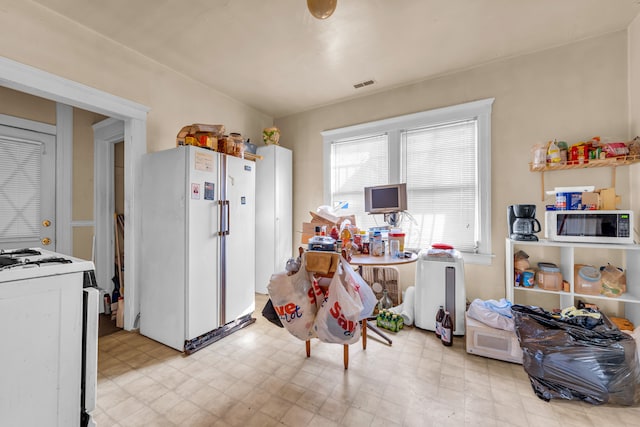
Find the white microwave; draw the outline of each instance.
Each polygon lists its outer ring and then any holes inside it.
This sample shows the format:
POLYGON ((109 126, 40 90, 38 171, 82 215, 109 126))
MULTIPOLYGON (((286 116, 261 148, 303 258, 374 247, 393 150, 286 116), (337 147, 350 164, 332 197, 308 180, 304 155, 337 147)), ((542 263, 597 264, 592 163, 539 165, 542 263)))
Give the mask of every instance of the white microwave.
POLYGON ((634 244, 632 229, 634 222, 633 211, 627 210, 558 210, 545 212, 545 238, 554 241, 600 243, 634 244))

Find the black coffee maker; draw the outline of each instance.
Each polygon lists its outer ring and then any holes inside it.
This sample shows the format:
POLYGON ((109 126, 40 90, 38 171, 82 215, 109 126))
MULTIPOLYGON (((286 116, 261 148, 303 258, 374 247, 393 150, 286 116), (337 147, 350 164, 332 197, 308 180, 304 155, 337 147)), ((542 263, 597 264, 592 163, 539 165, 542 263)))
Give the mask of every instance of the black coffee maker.
POLYGON ((517 205, 510 205, 507 209, 507 215, 509 230, 509 236, 511 240, 526 241, 538 241, 538 237, 533 234, 541 231, 541 226, 539 222, 535 217, 536 206, 531 204, 519 204, 517 205))

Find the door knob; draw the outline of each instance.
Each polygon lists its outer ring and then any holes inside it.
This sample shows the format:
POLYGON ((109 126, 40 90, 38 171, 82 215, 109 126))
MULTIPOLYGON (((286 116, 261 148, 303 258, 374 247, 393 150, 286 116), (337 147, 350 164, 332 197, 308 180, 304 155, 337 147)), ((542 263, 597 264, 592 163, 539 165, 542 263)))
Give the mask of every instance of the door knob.
POLYGON ((49 227, 51 225, 51 221, 47 219, 46 219, 42 221, 42 225, 45 227, 49 227))
POLYGON ((41 240, 41 243, 46 246, 50 244, 51 243, 51 239, 47 237, 46 237, 41 240))

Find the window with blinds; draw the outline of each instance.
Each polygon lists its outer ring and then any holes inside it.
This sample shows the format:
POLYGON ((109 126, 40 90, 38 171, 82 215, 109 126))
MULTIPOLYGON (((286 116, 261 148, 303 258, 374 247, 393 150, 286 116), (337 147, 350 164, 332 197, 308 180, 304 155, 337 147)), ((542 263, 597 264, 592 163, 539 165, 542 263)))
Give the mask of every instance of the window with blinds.
POLYGON ((0 242, 4 241, 27 240, 38 239, 40 227, 41 153, 42 148, 40 144, 27 143, 3 139, 0 143, 0 242))
POLYGON ((493 98, 330 131, 322 132, 325 148, 325 196, 332 207, 341 206, 340 215, 354 214, 359 229, 386 225, 381 215, 367 215, 364 211, 364 187, 405 182, 407 186, 408 210, 401 215, 400 225, 407 236, 406 245, 414 249, 426 249, 433 243, 446 243, 452 245, 473 262, 484 263, 490 262, 491 245, 490 238, 490 115, 493 98))
POLYGON ((476 169, 477 119, 467 121, 409 130, 401 133, 402 149, 402 156, 404 167, 403 176, 407 186, 408 210, 415 221, 421 247, 426 247, 433 242, 446 242, 461 251, 474 252, 477 240, 477 173, 476 169))
POLYGON ((356 215, 358 227, 365 229, 375 225, 374 218, 364 213, 364 187, 369 186, 386 184, 389 180, 388 139, 386 134, 381 134, 337 141, 331 145, 331 206, 343 206, 341 213, 345 215, 356 215))

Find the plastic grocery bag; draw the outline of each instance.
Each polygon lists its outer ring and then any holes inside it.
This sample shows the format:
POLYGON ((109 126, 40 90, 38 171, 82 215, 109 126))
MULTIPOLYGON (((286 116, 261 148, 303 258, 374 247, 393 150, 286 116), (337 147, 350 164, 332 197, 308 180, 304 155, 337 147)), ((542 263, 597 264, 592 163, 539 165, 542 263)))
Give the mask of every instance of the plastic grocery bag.
POLYGON ((593 404, 635 405, 640 402, 640 370, 635 339, 621 331, 601 312, 603 321, 589 329, 581 325, 562 320, 538 307, 515 305, 511 307, 514 315, 516 331, 523 353, 523 366, 529 377, 533 389, 537 396, 546 401, 553 399, 581 400, 593 404))
POLYGON ((351 286, 360 297, 363 307, 359 320, 365 319, 372 315, 378 301, 372 289, 359 273, 355 272, 349 263, 341 255, 340 260, 340 264, 345 273, 346 284, 351 286))
POLYGON ((313 294, 312 283, 310 276, 305 267, 305 254, 302 254, 302 261, 300 269, 295 273, 289 276, 286 271, 273 274, 268 285, 268 292, 274 308, 281 322, 286 330, 299 339, 305 341, 311 338, 315 337, 313 326, 317 310, 313 294))
POLYGON ((361 331, 361 327, 359 322, 363 307, 360 297, 352 286, 346 283, 346 277, 343 267, 339 266, 331 281, 324 301, 316 316, 314 325, 314 329, 319 339, 324 342, 342 344, 352 344, 358 341, 361 331))

